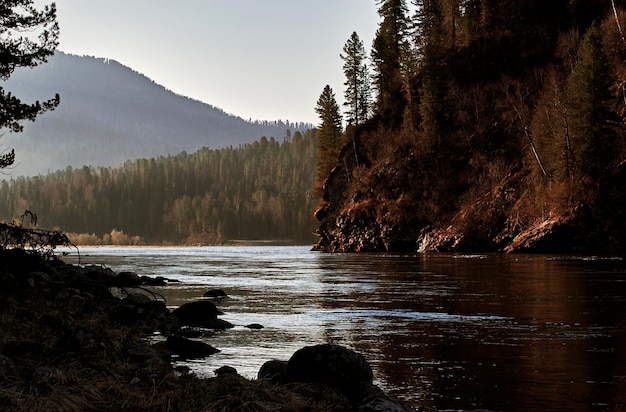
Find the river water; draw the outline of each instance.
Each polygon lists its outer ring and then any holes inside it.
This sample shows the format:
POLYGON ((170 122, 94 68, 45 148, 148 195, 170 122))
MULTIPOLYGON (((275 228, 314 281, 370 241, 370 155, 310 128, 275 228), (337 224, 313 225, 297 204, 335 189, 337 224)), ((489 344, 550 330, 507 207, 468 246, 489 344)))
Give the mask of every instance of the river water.
MULTIPOLYGON (((328 342, 344 345, 364 355, 374 369, 375 383, 413 407, 424 406, 440 410, 547 411, 626 410, 626 261, 617 257, 429 254, 407 255, 364 254, 326 254, 310 251, 308 247, 240 246, 232 247, 164 248, 80 248, 81 264, 103 264, 117 271, 131 271, 150 276, 163 276, 181 282, 153 290, 165 296, 170 309, 200 298, 207 289, 221 288, 230 296, 217 305, 225 314, 221 317, 237 326, 204 339, 222 351, 217 355, 188 364, 198 375, 212 376, 214 370, 225 365, 235 367, 243 377, 255 378, 259 367, 269 359, 287 360, 299 347, 328 342), (243 326, 257 322, 266 328, 252 331, 243 326)), ((76 264, 77 256, 73 253, 64 260, 76 264)))

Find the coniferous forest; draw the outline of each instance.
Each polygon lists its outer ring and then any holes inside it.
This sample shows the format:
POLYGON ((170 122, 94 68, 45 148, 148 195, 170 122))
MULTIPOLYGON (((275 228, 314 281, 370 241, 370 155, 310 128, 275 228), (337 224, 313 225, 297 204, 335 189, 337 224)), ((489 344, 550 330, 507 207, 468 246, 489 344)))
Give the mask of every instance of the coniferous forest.
POLYGON ((316 107, 320 116, 317 189, 324 197, 315 215, 321 221, 319 249, 330 251, 500 251, 532 251, 547 252, 623 250, 626 238, 626 167, 625 160, 626 79, 626 2, 619 0, 412 0, 377 0, 381 21, 369 55, 373 94, 371 109, 365 122, 356 114, 367 113, 367 77, 362 75, 363 46, 356 35, 349 38, 344 51, 348 113, 347 127, 337 139, 334 91, 325 88, 316 107))
POLYGON ((288 131, 282 142, 264 137, 251 144, 215 150, 202 149, 192 154, 183 153, 171 156, 129 161, 119 168, 70 168, 44 176, 16 178, 0 182, 0 211, 4 219, 11 220, 28 210, 37 214, 39 227, 58 228, 71 235, 73 242, 87 244, 168 244, 212 244, 234 239, 271 239, 301 242, 312 242, 315 225, 313 214, 317 201, 312 197, 316 144, 315 130, 303 133, 288 131))

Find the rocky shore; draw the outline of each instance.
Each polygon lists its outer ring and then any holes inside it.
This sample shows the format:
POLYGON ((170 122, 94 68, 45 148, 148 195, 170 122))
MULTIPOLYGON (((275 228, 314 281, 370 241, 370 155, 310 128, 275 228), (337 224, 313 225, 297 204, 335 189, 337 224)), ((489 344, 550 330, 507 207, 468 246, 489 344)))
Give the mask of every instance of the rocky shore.
POLYGON ((115 411, 122 410, 169 411, 410 411, 408 407, 389 397, 373 384, 372 369, 363 356, 343 346, 324 344, 302 348, 288 360, 272 360, 263 365, 256 380, 245 379, 232 367, 219 368, 214 378, 199 378, 183 368, 176 368, 175 359, 208 357, 220 350, 194 337, 203 330, 226 329, 233 326, 218 317, 222 314, 211 299, 192 302, 170 312, 161 296, 150 291, 150 285, 168 283, 167 279, 142 277, 129 272, 116 273, 105 267, 68 265, 55 257, 47 258, 19 249, 0 249, 0 349, 0 403, 7 411, 115 411), (159 331, 163 339, 154 345, 146 338, 159 331))
POLYGON ((366 190, 350 182, 342 168, 336 167, 325 182, 323 200, 315 215, 320 222, 315 250, 337 253, 346 252, 450 252, 473 253, 497 252, 512 253, 626 253, 626 162, 622 163, 601 179, 584 189, 591 193, 585 202, 573 202, 566 208, 546 208, 541 214, 535 213, 529 205, 535 202, 534 195, 528 187, 528 175, 521 172, 512 172, 483 194, 478 200, 457 205, 455 199, 449 213, 424 217, 416 207, 425 201, 421 194, 410 196, 408 181, 415 185, 421 180, 412 174, 418 166, 408 161, 397 166, 387 165, 369 171, 369 178, 366 190))

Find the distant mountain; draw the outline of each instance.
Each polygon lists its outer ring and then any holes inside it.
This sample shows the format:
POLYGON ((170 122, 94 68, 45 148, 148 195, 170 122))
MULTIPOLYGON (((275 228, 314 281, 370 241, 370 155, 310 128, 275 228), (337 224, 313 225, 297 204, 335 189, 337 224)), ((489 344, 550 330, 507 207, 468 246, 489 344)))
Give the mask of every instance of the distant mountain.
POLYGON ((145 76, 113 60, 71 55, 58 52, 47 63, 33 69, 16 71, 9 80, 0 85, 26 102, 49 99, 59 92, 62 102, 55 111, 43 114, 33 123, 25 123, 25 131, 19 134, 7 133, 0 142, 0 149, 15 148, 17 165, 11 172, 12 176, 45 174, 55 170, 86 165, 101 166, 117 166, 128 160, 194 151, 202 147, 215 148, 234 146, 255 141, 264 136, 282 139, 288 129, 292 131, 308 129, 308 124, 289 124, 281 121, 271 122, 250 122, 229 114, 216 107, 176 94, 157 84, 145 76))

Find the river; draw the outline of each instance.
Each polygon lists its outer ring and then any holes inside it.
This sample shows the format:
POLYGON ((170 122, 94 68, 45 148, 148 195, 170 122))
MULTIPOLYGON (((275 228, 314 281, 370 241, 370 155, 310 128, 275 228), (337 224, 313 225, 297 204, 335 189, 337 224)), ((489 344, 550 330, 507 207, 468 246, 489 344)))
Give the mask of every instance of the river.
MULTIPOLYGON (((187 363, 198 375, 209 376, 222 365, 235 367, 244 377, 255 378, 259 367, 270 358, 286 360, 298 349, 306 345, 330 342, 347 346, 366 356, 374 370, 376 384, 413 407, 424 406, 442 410, 545 411, 626 410, 626 261, 618 257, 583 257, 579 256, 423 254, 411 255, 373 254, 326 254, 310 251, 308 247, 238 246, 232 247, 162 248, 80 248, 81 264, 103 264, 117 271, 130 271, 149 276, 163 276, 181 282, 153 289, 164 296, 170 309, 200 298, 207 289, 221 288, 230 296, 217 305, 225 314, 221 317, 237 326, 205 339, 222 352, 204 360, 187 363), (243 326, 259 322, 265 329, 251 330, 243 326)), ((63 259, 77 264, 76 252, 63 259)))

